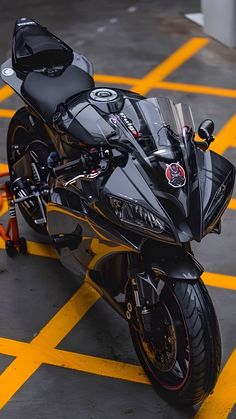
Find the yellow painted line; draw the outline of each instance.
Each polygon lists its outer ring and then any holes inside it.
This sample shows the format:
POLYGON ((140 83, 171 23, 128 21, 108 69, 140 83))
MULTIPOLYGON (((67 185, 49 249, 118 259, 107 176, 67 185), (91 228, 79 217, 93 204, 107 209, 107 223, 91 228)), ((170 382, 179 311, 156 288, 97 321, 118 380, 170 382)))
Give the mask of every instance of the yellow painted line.
MULTIPOLYGON (((179 91, 187 93, 197 94, 210 95, 228 98, 236 98, 236 89, 230 89, 210 86, 200 85, 185 83, 172 82, 166 81, 153 81, 152 89, 160 89, 174 91, 179 91)), ((143 80, 139 78, 134 78, 121 76, 101 74, 95 74, 94 77, 95 81, 101 83, 122 84, 130 86, 140 84, 143 80)), ((0 109, 0 118, 12 118, 16 110, 12 109, 0 109)))
POLYGON ((231 98, 236 98, 236 90, 234 89, 230 89, 215 87, 200 85, 191 84, 179 83, 166 81, 162 81, 157 83, 155 87, 160 89, 169 90, 179 91, 196 94, 212 95, 231 98))
POLYGON ((75 294, 71 298, 56 314, 39 333, 32 341, 35 344, 45 345, 48 347, 53 347, 57 346, 60 342, 73 328, 84 316, 91 307, 100 299, 100 295, 90 286, 86 283, 84 283, 75 294))
POLYGON ((139 82, 134 85, 132 89, 134 91, 141 94, 146 94, 156 83, 161 81, 168 76, 198 52, 205 46, 209 43, 209 40, 205 38, 193 38, 188 41, 161 63, 151 71, 139 82))
MULTIPOLYGON (((160 89, 174 91, 178 91, 195 94, 211 95, 229 98, 236 98, 236 89, 220 88, 220 87, 201 85, 186 83, 182 83, 166 81, 157 81, 153 80, 152 89, 160 89)), ((134 78, 119 76, 108 75, 102 74, 95 74, 95 81, 103 83, 121 84, 134 85, 140 84, 143 80, 139 78, 134 78)))
POLYGON ((0 173, 4 173, 8 171, 8 165, 5 163, 0 163, 0 173))
POLYGON ((7 109, 0 109, 0 118, 12 118, 16 111, 17 110, 7 109))
POLYGON ((200 408, 195 417, 195 419, 226 419, 234 406, 236 402, 236 349, 234 351, 228 360, 220 375, 218 382, 215 388, 214 393, 207 398, 200 408))
POLYGON ((141 366, 127 363, 119 361, 81 354, 63 350, 47 348, 46 346, 36 345, 32 343, 27 343, 4 338, 0 338, 0 353, 16 357, 19 357, 23 355, 38 362, 88 373, 119 379, 145 384, 151 384, 141 366))
POLYGON ((211 145, 210 149, 220 154, 222 154, 230 147, 236 147, 236 113, 224 126, 221 130, 216 136, 216 137, 215 141, 211 145))
POLYGON ((34 358, 29 354, 27 357, 23 355, 16 358, 9 366, 0 376, 0 411, 4 407, 22 385, 31 377, 33 373, 37 371, 41 364, 38 360, 34 358))
POLYGON ((14 92, 9 86, 5 85, 4 87, 0 88, 0 102, 5 100, 14 94, 14 92))
POLYGON ((94 374, 98 375, 140 383, 145 384, 150 384, 148 379, 141 366, 107 359, 91 356, 68 352, 66 351, 52 350, 52 356, 50 356, 49 361, 50 364, 63 367, 94 374))
POLYGON ((235 210, 236 210, 236 199, 231 199, 230 203, 229 204, 228 209, 235 210))
MULTIPOLYGON (((32 341, 29 345, 33 344, 32 348, 38 345, 47 348, 51 348, 59 343, 72 329, 95 303, 100 298, 99 294, 88 285, 84 283, 74 295, 59 311, 40 332, 32 341)), ((13 396, 17 391, 30 377, 39 367, 42 363, 42 359, 35 358, 36 352, 38 351, 31 351, 20 355, 8 366, 0 376, 0 409, 2 409, 5 405, 13 396)))
POLYGON ((137 83, 141 81, 141 79, 133 78, 129 77, 117 76, 101 74, 95 74, 94 77, 95 81, 98 82, 102 83, 123 84, 132 85, 137 83))
POLYGON ((220 288, 236 291, 236 276, 225 275, 217 273, 208 272, 204 272, 202 276, 203 280, 206 285, 215 287, 220 288))
MULTIPOLYGON (((8 210, 8 203, 6 198, 4 198, 3 201, 3 205, 0 210, 0 217, 4 215, 8 210)), ((1 242, 0 244, 0 249, 1 247, 1 242)))
MULTIPOLYGON (((72 329, 100 297, 90 286, 85 283, 75 294, 49 322, 29 344, 4 339, 0 339, 0 353, 16 356, 16 358, 4 372, 0 375, 0 408, 3 408, 16 392, 30 377, 39 367, 42 363, 46 363, 63 367, 96 374, 143 383, 149 383, 139 366, 110 360, 58 350, 54 349, 59 343, 72 329)), ((207 274, 205 280, 212 276, 216 274, 207 274)), ((226 276, 222 276, 223 281, 226 276)), ((212 285, 217 285, 215 281, 212 285)))

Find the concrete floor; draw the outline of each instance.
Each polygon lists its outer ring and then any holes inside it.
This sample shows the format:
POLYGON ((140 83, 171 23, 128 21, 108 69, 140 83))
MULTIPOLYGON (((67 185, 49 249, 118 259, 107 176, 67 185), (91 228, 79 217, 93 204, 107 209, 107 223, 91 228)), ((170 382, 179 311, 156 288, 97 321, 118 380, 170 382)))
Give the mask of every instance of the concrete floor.
MULTIPOLYGON (((158 0, 140 1, 122 0, 118 2, 89 0, 58 0, 10 1, 0 0, 0 63, 10 56, 12 32, 15 19, 23 15, 31 17, 47 27, 72 47, 86 55, 94 64, 95 73, 141 78, 192 37, 204 37, 200 27, 185 19, 182 14, 199 11, 199 2, 195 0, 184 1, 158 0)), ((178 411, 159 398, 150 386, 100 376, 47 365, 43 365, 35 372, 0 411, 0 419, 21 419, 25 418, 44 419, 52 418, 63 419, 117 419, 121 418, 152 419, 158 417, 166 419, 179 418, 193 418, 196 410, 178 411)), ((66 302, 82 283, 67 272, 57 260, 35 256, 20 256, 13 261, 8 259, 4 252, 0 250, 0 337, 29 342, 66 302)), ((60 349, 132 363, 138 363, 132 347, 127 326, 103 301, 99 301, 58 345, 60 349)), ((236 52, 212 40, 207 46, 168 77, 168 81, 236 89, 235 69, 236 65, 236 52)), ((223 217, 223 229, 221 237, 213 235, 203 240, 202 244, 194 244, 196 255, 207 271, 235 276, 235 250, 236 212, 229 209, 223 217)), ((201 120, 209 117, 214 119, 217 133, 235 113, 235 99, 223 97, 164 90, 152 90, 147 94, 171 97, 175 101, 183 101, 191 104, 197 127, 201 120)), ((217 311, 222 333, 224 364, 236 345, 235 323, 236 313, 236 292, 212 287, 209 290, 217 311)), ((5 140, 9 119, 0 119, 0 162, 6 162, 5 140)), ((0 104, 0 108, 16 109, 23 105, 15 94, 0 104)), ((22 236, 34 241, 44 241, 42 237, 30 231, 21 219, 22 236)), ((0 354, 0 372, 4 371, 14 358, 0 354)), ((230 147, 225 154, 235 165, 236 159, 236 149, 230 147)), ((231 417, 235 414, 232 408, 231 417)))

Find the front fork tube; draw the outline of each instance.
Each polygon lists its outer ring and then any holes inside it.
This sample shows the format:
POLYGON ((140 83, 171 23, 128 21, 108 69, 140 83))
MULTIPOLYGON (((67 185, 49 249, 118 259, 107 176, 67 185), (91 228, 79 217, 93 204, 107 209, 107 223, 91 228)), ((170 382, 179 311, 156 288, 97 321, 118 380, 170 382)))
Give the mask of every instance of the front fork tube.
POLYGON ((152 321, 153 317, 152 313, 154 307, 159 303, 159 297, 156 282, 152 276, 144 271, 140 271, 141 270, 136 268, 130 268, 131 288, 131 293, 133 297, 131 300, 127 302, 126 309, 126 319, 133 321, 134 325, 140 330, 140 328, 144 335, 148 335, 151 331, 153 327, 152 321))

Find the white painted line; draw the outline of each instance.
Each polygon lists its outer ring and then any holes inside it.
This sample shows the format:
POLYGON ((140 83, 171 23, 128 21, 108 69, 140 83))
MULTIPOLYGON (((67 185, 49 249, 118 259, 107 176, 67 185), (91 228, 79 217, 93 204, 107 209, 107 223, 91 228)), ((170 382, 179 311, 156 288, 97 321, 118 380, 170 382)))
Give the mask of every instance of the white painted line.
POLYGON ((83 45, 85 42, 85 40, 80 40, 76 42, 75 45, 76 47, 79 46, 83 45))
POLYGON ((190 20, 199 25, 202 26, 204 25, 204 17, 203 13, 191 13, 189 14, 185 14, 185 17, 190 20))
POLYGON ((100 26, 102 27, 99 27, 95 30, 99 33, 101 33, 105 31, 106 29, 106 27, 104 26, 100 26))
POLYGON ((133 13, 137 11, 137 7, 136 6, 132 6, 127 9, 127 10, 129 13, 133 13))

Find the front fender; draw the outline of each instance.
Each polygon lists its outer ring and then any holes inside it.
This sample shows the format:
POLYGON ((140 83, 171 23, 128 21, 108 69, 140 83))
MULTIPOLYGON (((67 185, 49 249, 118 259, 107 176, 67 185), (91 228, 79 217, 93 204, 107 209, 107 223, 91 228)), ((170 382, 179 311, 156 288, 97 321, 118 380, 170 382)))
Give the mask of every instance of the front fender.
POLYGON ((194 257, 191 253, 187 252, 184 248, 180 246, 172 245, 161 243, 150 242, 145 244, 145 246, 143 249, 143 254, 146 266, 160 273, 165 275, 169 278, 176 280, 195 280, 200 277, 204 270, 200 264, 194 257))

